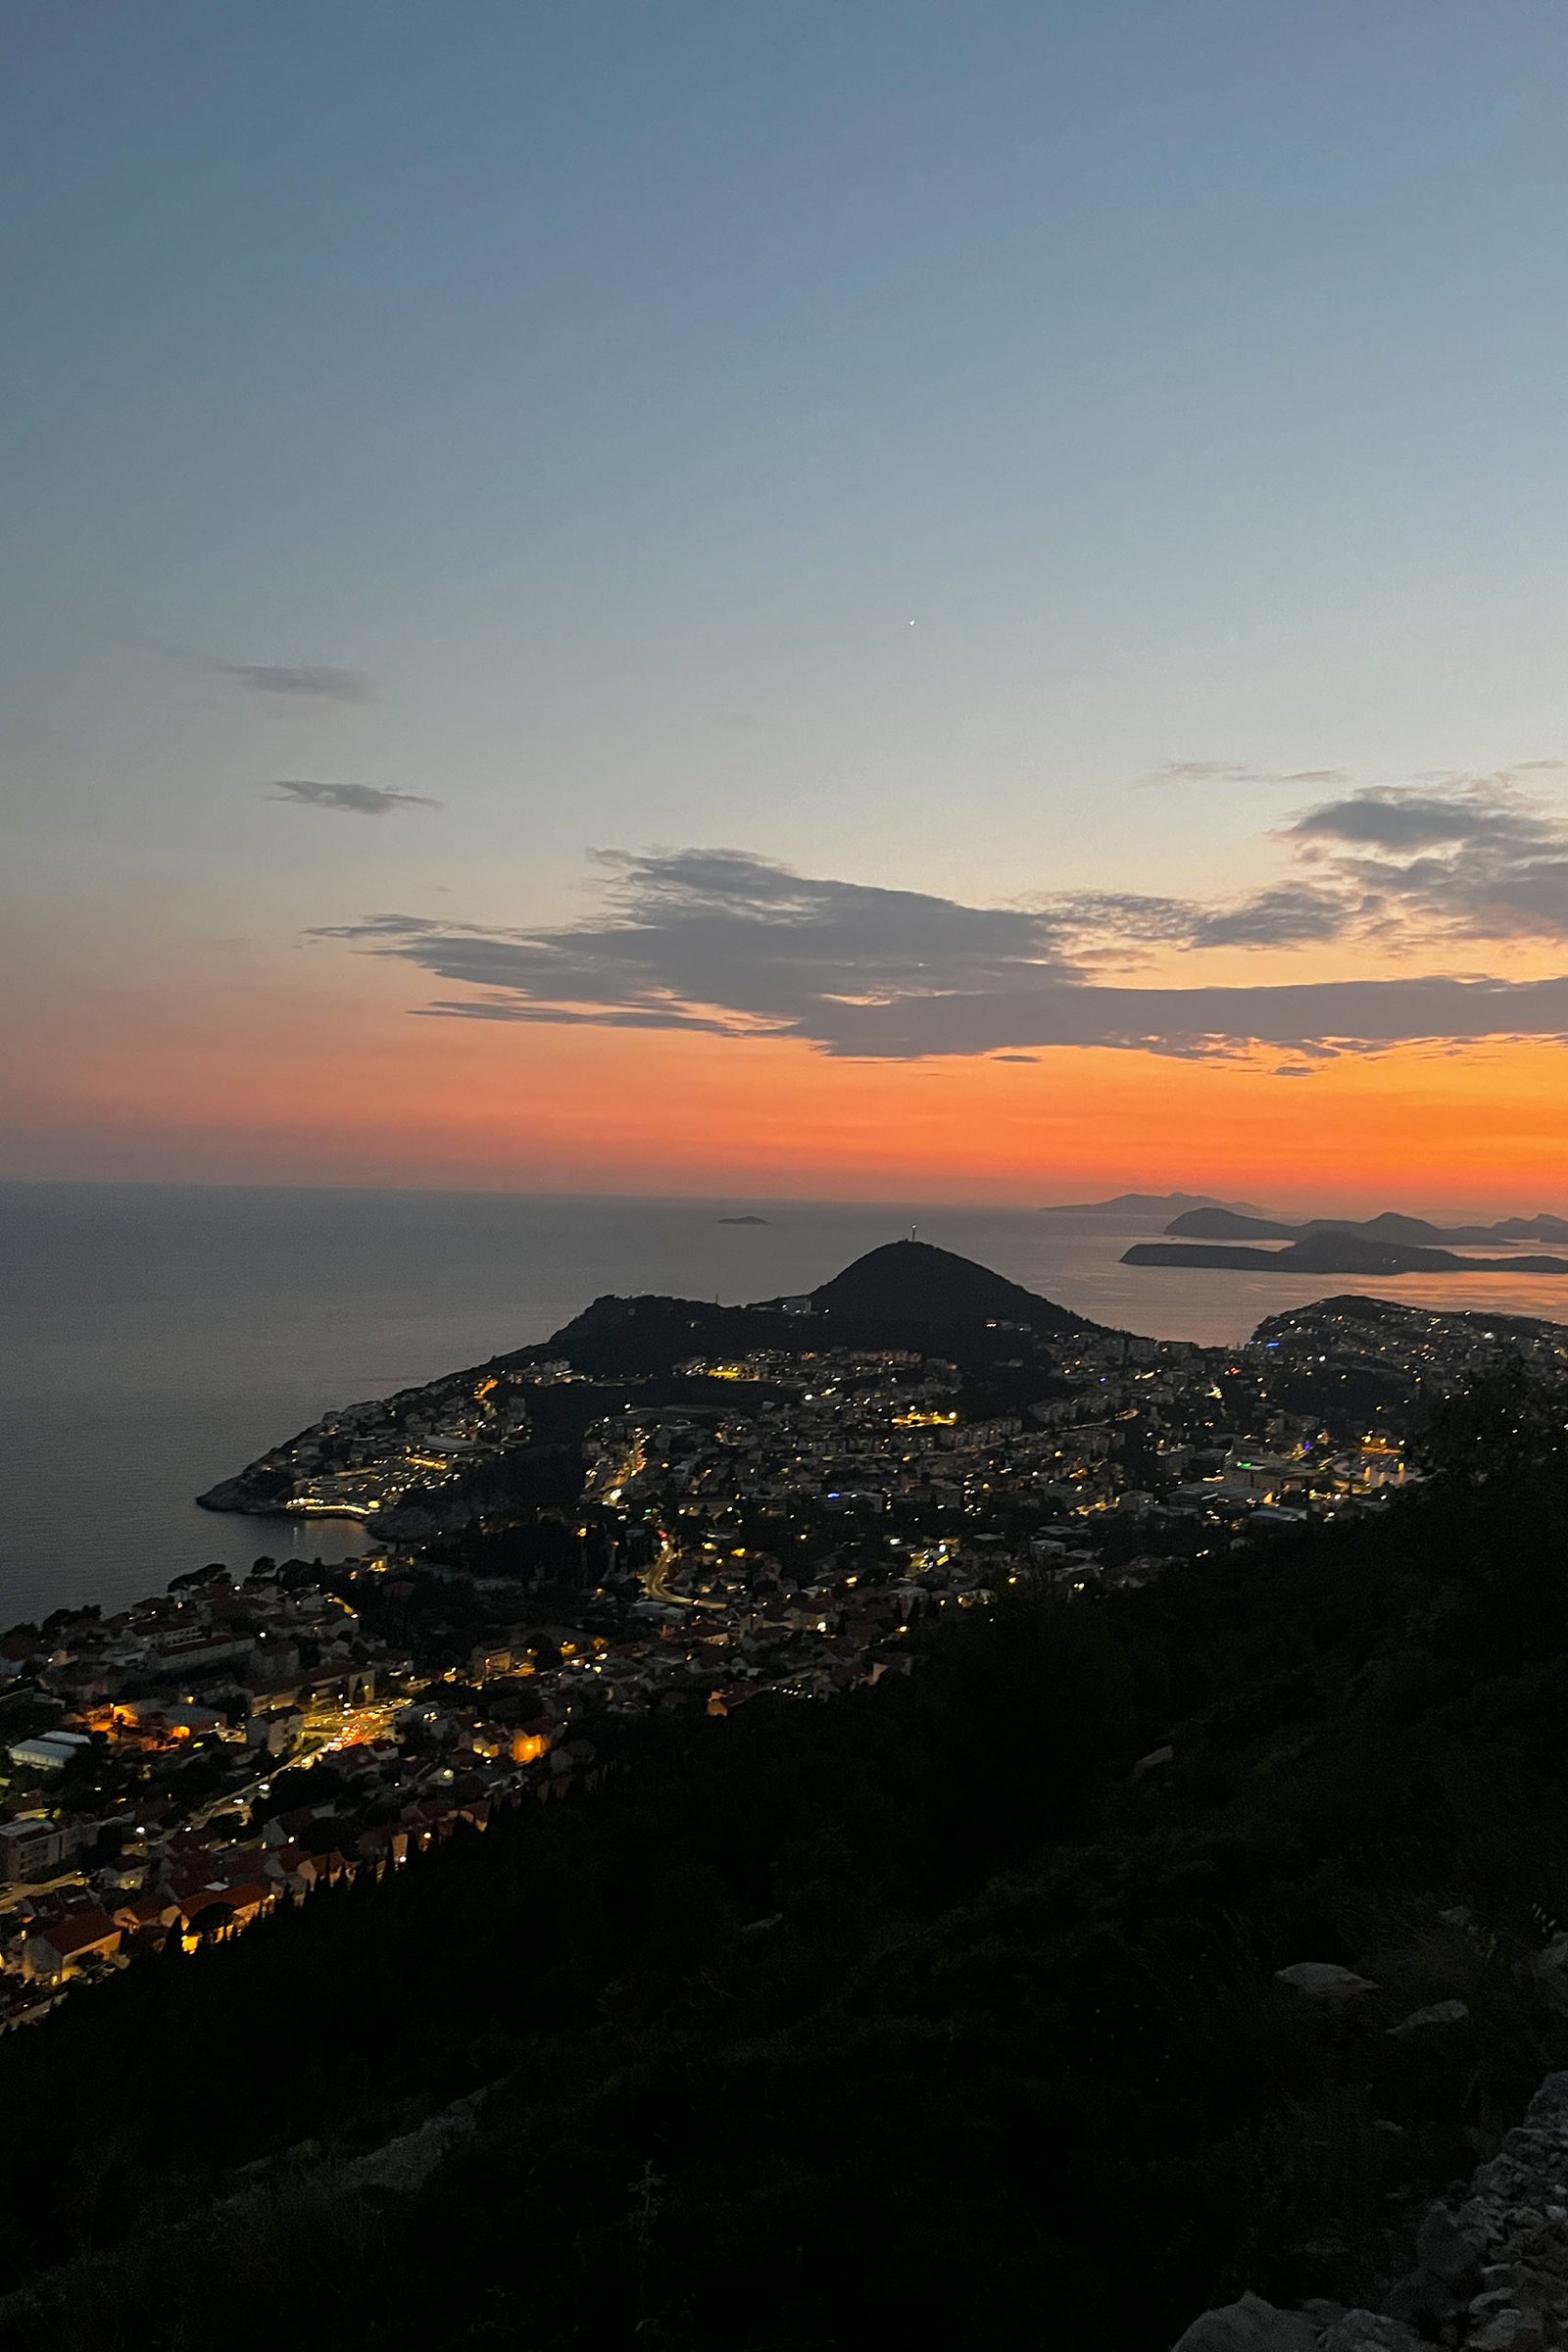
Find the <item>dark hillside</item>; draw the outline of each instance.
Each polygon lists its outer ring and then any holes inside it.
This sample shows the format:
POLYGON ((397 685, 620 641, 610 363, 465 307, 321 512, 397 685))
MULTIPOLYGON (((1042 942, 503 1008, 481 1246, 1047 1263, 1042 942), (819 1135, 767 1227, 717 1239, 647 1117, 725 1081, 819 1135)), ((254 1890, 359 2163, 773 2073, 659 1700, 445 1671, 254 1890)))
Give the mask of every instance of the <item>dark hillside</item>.
POLYGON ((987 1329, 1003 1320, 1047 1337, 1095 1328, 1085 1320, 962 1256, 913 1240, 888 1244, 868 1252, 811 1294, 814 1311, 840 1328, 895 1333, 918 1328, 938 1334, 987 1329))
POLYGON ((1283 2303, 1327 2290, 1356 2301, 1402 2264, 1423 2201, 1494 2149, 1545 2070, 1568 2059, 1568 2026, 1531 1962, 1567 1914, 1568 1493, 1560 1410, 1506 1383, 1448 1408, 1430 1488, 1363 1526, 1312 1532, 1172 1571, 1141 1592, 1064 1604, 1038 1592, 933 1637, 919 1672, 829 1705, 758 1700, 727 1721, 626 1723, 604 1746, 624 1764, 597 1794, 517 1815, 395 1876, 317 1899, 194 1961, 150 1962, 38 2029, 0 2039, 0 2100, 14 2123, 0 2290, 85 2256, 0 2310, 0 2345, 32 2351, 209 2343, 325 2346, 785 2348, 941 2338, 959 2348, 1057 2339, 1109 2352, 1161 2352, 1195 2312, 1250 2286, 1283 2303), (413 2197, 355 2185, 340 2160, 488 2083, 481 2130, 413 2197), (1274 1981, 1300 1960, 1343 1963, 1374 1988, 1336 2012, 1274 1981), (1457 1999, 1468 2014, 1425 2034, 1391 2031, 1420 2008, 1457 1999))
POLYGON ((666 1374, 681 1360, 698 1355, 738 1355, 763 1348, 894 1348, 981 1361, 1017 1355, 1020 1332, 1048 1340, 1097 1327, 960 1255, 907 1240, 874 1249, 800 1301, 729 1306, 655 1296, 600 1298, 546 1343, 546 1351, 564 1354, 580 1370, 609 1377, 616 1373, 666 1374))

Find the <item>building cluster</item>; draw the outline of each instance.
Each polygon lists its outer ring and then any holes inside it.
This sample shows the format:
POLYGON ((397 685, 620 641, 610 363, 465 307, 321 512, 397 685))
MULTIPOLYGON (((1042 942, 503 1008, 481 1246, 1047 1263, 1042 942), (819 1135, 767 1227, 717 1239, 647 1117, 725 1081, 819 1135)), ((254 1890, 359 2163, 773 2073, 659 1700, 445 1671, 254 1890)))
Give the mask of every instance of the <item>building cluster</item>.
POLYGON ((691 1573, 655 1592, 655 1602, 732 1608, 756 1588, 754 1560, 768 1555, 829 1569, 853 1554, 859 1591, 876 1569, 923 1609, 1041 1568, 1070 1583, 1139 1580, 1168 1559, 1240 1539, 1247 1531, 1368 1506, 1407 1476, 1401 1442, 1383 1418, 1363 1427, 1316 1383, 1279 1372, 1268 1348, 1222 1352, 1094 1332, 1054 1346, 1049 1358, 1004 1360, 977 1383, 949 1361, 892 1352, 760 1353, 730 1362, 690 1361, 682 1373, 727 1384, 733 1399, 709 1408, 631 1406, 601 1424, 588 1495, 633 1527, 652 1518, 691 1573), (717 1537, 760 1532, 761 1550, 717 1537))
POLYGON ((751 1607, 724 1619, 644 1600, 660 1560, 576 1595, 570 1623, 505 1614, 529 1605, 525 1587, 390 1554, 326 1572, 262 1564, 238 1586, 215 1570, 106 1620, 95 1610, 60 1611, 41 1629, 18 1628, 0 1640, 0 2025, 32 2023, 73 1988, 112 1974, 143 1950, 236 1934, 282 1903, 366 1870, 395 1868, 466 1824, 483 1829, 498 1806, 561 1798, 604 1769, 596 1729, 606 1718, 670 1711, 725 1714, 763 1688, 824 1695, 858 1679, 876 1680, 888 1662, 868 1655, 904 1624, 897 1598, 873 1593, 856 1610, 800 1604, 761 1564, 751 1607), (449 1632, 455 1594, 486 1627, 459 1664, 446 1663, 451 1642, 420 1641, 421 1616, 449 1632), (391 1612, 412 1637, 391 1642, 367 1620, 391 1612), (689 1614, 696 1631, 686 1640, 673 1621, 689 1614))
POLYGON ((499 1806, 556 1798, 606 1770, 613 1720, 667 1712, 726 1716, 762 1693, 823 1698, 908 1669, 920 1628, 1035 1579, 1080 1592, 1147 1580, 1169 1564, 1315 1517, 1377 1507, 1407 1478, 1404 1445, 1424 1396, 1520 1355, 1555 1377, 1568 1371, 1568 1332, 1333 1299, 1272 1320, 1239 1350, 1204 1349, 1091 1330, 1049 1341, 1000 1324, 983 1366, 904 1349, 771 1348, 619 1380, 604 1396, 564 1359, 488 1368, 337 1414, 246 1473, 282 1468, 298 1505, 363 1515, 406 1478, 520 1445, 530 1429, 529 1390, 562 1381, 584 1443, 580 1490, 552 1554, 581 1563, 575 1584, 544 1586, 515 1558, 498 1574, 460 1551, 386 1549, 336 1571, 260 1562, 243 1583, 208 1569, 115 1616, 71 1609, 0 1637, 0 2024, 35 2019, 67 1991, 174 1938, 190 1948, 365 1869, 393 1869, 465 1825, 482 1829, 499 1806))
POLYGON ((1452 1394, 1509 1365, 1520 1365, 1552 1382, 1568 1374, 1568 1327, 1531 1318, 1428 1310, 1360 1298, 1331 1298, 1267 1320, 1253 1336, 1249 1352, 1269 1362, 1270 1378, 1302 1377, 1314 1382, 1324 1408, 1334 1410, 1336 1390, 1361 1390, 1392 1419, 1406 1418, 1419 1396, 1452 1394))
MULTIPOLYGON (((368 1629, 348 1596, 264 1561, 236 1588, 224 1571, 207 1571, 106 1620, 96 1609, 57 1612, 42 1629, 21 1627, 0 1639, 0 1688, 10 1730, 0 1762, 7 1802, 0 1832, 0 1991, 22 2017, 70 1981, 122 1963, 135 1947, 176 1933, 191 1939, 244 1926, 277 1901, 363 1867, 400 1861, 463 1819, 482 1823, 494 1802, 521 1794, 536 1764, 559 1777, 584 1762, 571 1748, 571 1725, 545 1702, 481 1704, 475 1684, 511 1675, 513 1657, 489 1644, 466 1680, 449 1666, 438 1672, 368 1629), (274 1780, 286 1772, 310 1793, 302 1769, 330 1764, 319 1801, 273 1812, 274 1780)), ((353 1581, 375 1591, 377 1570, 360 1569, 353 1581)))
POLYGON ((452 1376, 422 1388, 346 1406, 326 1416, 297 1438, 260 1457, 234 1485, 267 1493, 269 1507, 296 1515, 353 1517, 368 1522, 500 1458, 529 1436, 528 1391, 568 1368, 497 1366, 452 1376))

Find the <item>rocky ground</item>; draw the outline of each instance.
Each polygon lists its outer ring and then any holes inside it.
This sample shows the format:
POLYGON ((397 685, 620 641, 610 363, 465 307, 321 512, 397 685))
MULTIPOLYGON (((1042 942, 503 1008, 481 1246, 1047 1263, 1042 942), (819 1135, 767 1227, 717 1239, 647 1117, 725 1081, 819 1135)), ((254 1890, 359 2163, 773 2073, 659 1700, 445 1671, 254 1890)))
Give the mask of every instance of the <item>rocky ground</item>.
POLYGON ((1315 2299, 1298 2311, 1282 2311, 1251 2294, 1201 2315, 1184 2333, 1175 2352, 1417 2352, 1434 2343, 1473 2352, 1551 2352, 1568 2344, 1568 2075, 1566 2070, 1545 2079, 1520 2126, 1509 2132, 1497 2154, 1476 2171, 1462 2199, 1431 2205, 1417 2232, 1414 2264, 1374 2312, 1315 2299))

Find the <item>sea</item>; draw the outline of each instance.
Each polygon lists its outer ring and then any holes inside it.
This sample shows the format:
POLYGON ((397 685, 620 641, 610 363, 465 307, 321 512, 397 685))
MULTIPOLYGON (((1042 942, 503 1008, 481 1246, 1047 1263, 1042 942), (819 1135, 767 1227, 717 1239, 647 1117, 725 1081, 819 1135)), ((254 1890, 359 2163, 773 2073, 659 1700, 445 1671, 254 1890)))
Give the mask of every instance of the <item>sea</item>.
POLYGON ((423 1381, 548 1336, 599 1294, 652 1292, 737 1302, 809 1290, 872 1246, 911 1234, 967 1255, 1093 1319, 1150 1336, 1235 1345, 1266 1315, 1351 1287, 1422 1305, 1568 1318, 1568 1280, 1498 1275, 1375 1282, 1122 1266, 1121 1252, 1163 1221, 970 1206, 349 1190, 0 1183, 0 1628, 75 1601, 121 1606, 210 1561, 242 1569, 260 1554, 343 1559, 368 1544, 357 1524, 211 1514, 193 1496, 334 1407, 423 1381))

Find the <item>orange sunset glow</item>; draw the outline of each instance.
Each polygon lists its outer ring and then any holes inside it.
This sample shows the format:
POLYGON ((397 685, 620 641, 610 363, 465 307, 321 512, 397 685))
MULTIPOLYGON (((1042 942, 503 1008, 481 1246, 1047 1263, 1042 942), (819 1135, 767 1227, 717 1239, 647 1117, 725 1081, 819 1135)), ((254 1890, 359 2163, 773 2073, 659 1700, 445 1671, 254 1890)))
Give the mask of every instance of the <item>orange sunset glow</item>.
POLYGON ((118 1036, 91 1036, 16 1091, 20 1112, 59 1139, 33 1173, 81 1167, 130 1178, 200 1175, 219 1181, 334 1182, 349 1168, 362 1180, 478 1188, 1036 1201, 1157 1184, 1369 1211, 1393 1199, 1437 1207, 1512 1207, 1556 1196, 1565 1140, 1563 1050, 1554 1044, 1505 1042, 1460 1051, 1423 1046, 1339 1059, 1301 1080, 1273 1079, 1249 1060, 1195 1063, 1122 1051, 1042 1049, 1025 1064, 981 1057, 884 1062, 833 1059, 802 1043, 433 1022, 362 1001, 323 1026, 311 1001, 238 1004, 219 993, 146 1040, 130 1065, 118 1036))

